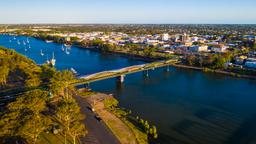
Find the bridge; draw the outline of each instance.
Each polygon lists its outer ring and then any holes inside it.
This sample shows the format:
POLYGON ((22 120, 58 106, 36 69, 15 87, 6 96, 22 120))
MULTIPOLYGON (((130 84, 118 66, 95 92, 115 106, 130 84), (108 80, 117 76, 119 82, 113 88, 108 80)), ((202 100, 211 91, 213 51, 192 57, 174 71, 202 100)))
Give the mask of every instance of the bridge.
POLYGON ((73 83, 73 85, 78 86, 78 85, 89 84, 93 82, 99 81, 116 77, 119 82, 122 83, 124 82, 124 79, 126 75, 143 71, 145 71, 146 76, 148 76, 148 70, 153 70, 157 68, 164 67, 166 67, 166 70, 169 71, 169 66, 171 65, 180 62, 176 59, 169 59, 171 60, 153 62, 151 63, 139 65, 136 65, 115 70, 105 71, 88 75, 80 76, 79 76, 77 81, 73 83))

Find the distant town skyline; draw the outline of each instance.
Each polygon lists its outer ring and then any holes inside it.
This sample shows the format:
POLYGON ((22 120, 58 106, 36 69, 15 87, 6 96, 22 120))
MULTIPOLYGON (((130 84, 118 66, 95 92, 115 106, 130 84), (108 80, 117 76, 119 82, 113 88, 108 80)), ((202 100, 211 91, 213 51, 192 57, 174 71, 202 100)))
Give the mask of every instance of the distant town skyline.
POLYGON ((8 0, 4 1, 1 1, 0 10, 0 24, 19 24, 42 23, 81 23, 88 24, 92 23, 107 24, 183 24, 256 24, 256 9, 254 8, 256 4, 256 0, 179 0, 96 0, 98 1, 90 0, 38 0, 8 0))

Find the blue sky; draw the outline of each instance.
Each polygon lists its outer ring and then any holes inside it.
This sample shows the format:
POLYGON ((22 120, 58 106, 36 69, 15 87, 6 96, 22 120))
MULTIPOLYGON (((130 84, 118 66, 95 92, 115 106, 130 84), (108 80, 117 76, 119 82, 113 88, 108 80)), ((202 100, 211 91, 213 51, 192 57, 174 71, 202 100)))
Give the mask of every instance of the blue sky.
POLYGON ((251 24, 256 24, 256 0, 1 0, 0 5, 0 23, 157 23, 173 24, 186 23, 207 23, 220 24, 224 23, 251 24))

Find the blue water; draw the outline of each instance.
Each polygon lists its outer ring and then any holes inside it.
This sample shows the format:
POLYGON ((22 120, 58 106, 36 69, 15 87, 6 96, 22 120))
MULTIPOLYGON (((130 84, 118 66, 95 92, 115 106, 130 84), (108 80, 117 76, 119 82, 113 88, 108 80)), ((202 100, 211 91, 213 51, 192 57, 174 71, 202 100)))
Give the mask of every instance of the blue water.
POLYGON ((72 46, 71 50, 67 50, 71 53, 69 55, 62 51, 62 45, 54 43, 47 43, 44 41, 29 37, 29 44, 24 45, 23 46, 23 41, 27 42, 27 37, 21 36, 17 36, 15 41, 14 36, 4 35, 0 35, 0 46, 4 46, 15 50, 20 53, 34 60, 37 64, 41 64, 45 63, 47 59, 51 59, 54 53, 56 61, 56 68, 60 70, 69 69, 74 68, 78 73, 82 75, 89 74, 101 71, 117 69, 127 66, 135 65, 144 63, 144 62, 136 60, 124 58, 119 56, 115 56, 106 54, 99 54, 98 52, 92 51, 85 49, 72 46), (40 55, 42 49, 44 56, 40 55), (21 43, 20 45, 17 43, 18 39, 21 43), (29 45, 32 47, 29 50, 29 45), (27 49, 27 51, 24 50, 27 49))
MULTIPOLYGON (((97 82, 90 85, 93 90, 103 92, 114 94, 119 101, 121 106, 132 110, 134 115, 138 115, 147 120, 152 124, 157 126, 159 133, 159 137, 158 142, 164 144, 256 144, 256 81, 225 76, 217 74, 208 74, 197 71, 183 69, 173 68, 168 73, 163 68, 149 71, 149 77, 145 77, 142 72, 125 76, 124 85, 117 84, 115 78, 97 82)), ((8 42, 11 36, 0 36, 0 45, 13 48, 17 51, 33 59, 38 63, 43 63, 47 57, 40 57, 40 48, 51 57, 51 53, 55 51, 57 62, 56 68, 61 69, 68 69, 72 67, 82 74, 88 74, 110 69, 115 69, 136 64, 140 64, 144 62, 121 57, 101 54, 84 49, 72 47, 71 54, 67 55, 61 51, 61 45, 52 43, 46 43, 42 41, 30 38, 32 48, 27 52, 20 46, 8 42)), ((26 39, 26 37, 19 37, 19 39, 26 39)))

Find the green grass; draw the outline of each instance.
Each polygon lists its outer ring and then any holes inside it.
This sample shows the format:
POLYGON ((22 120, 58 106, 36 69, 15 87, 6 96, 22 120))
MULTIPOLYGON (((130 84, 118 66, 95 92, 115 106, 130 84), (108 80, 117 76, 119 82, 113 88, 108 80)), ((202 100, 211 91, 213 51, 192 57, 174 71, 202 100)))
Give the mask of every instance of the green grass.
POLYGON ((78 92, 79 96, 84 97, 82 98, 86 98, 94 95, 98 93, 90 91, 89 91, 87 92, 78 92))

